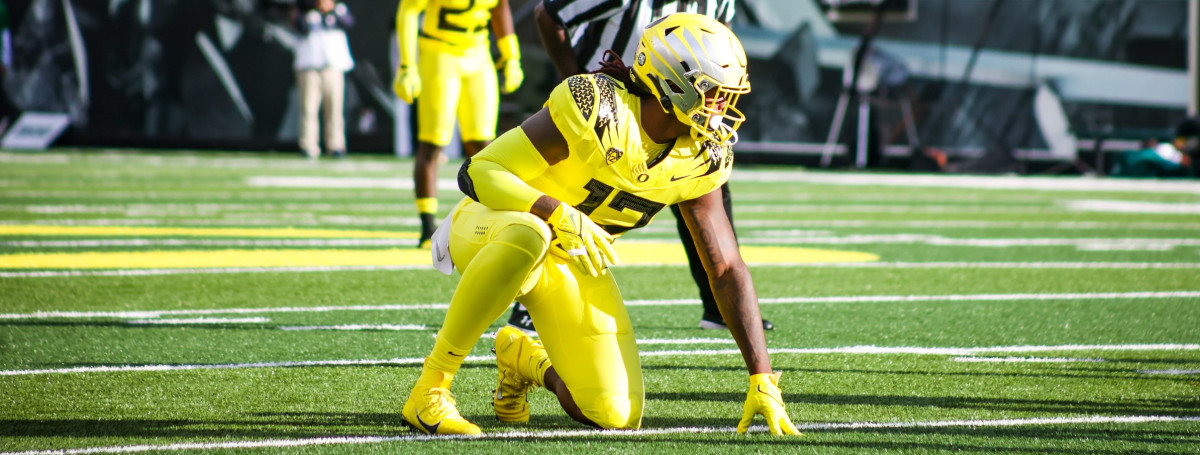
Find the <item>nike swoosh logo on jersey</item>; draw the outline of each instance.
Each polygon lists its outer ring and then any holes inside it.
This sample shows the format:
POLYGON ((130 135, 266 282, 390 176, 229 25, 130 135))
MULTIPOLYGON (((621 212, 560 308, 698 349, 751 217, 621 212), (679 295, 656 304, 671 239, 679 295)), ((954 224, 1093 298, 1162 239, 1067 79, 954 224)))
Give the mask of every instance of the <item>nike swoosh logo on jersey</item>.
POLYGON ((426 423, 421 419, 419 415, 415 418, 417 418, 418 422, 424 429, 427 433, 432 434, 436 434, 437 430, 440 425, 441 421, 438 421, 435 425, 430 425, 426 423))
POLYGON ((681 176, 683 177, 676 176, 672 176, 670 180, 672 182, 689 178, 694 177, 690 175, 686 175, 688 176, 681 176))

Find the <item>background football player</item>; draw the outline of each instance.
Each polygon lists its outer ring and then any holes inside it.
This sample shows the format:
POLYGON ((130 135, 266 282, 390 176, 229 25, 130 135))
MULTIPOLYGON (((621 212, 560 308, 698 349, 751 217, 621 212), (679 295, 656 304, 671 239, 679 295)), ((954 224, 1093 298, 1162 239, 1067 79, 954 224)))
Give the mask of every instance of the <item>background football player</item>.
POLYGON ((417 112, 418 144, 413 174, 417 207, 423 229, 417 246, 428 248, 428 241, 434 230, 437 209, 436 182, 438 156, 451 139, 456 116, 458 121, 465 157, 473 156, 495 137, 499 104, 496 67, 504 73, 502 91, 507 94, 516 90, 523 80, 517 37, 514 33, 508 0, 401 0, 396 16, 399 63, 393 85, 396 96, 411 104, 419 96, 417 112), (489 49, 488 28, 489 21, 501 55, 500 62, 493 62, 489 49), (423 10, 425 15, 418 34, 418 17, 423 10))
POLYGON ((439 270, 450 273, 448 259, 463 274, 433 348, 401 412, 406 422, 423 432, 441 434, 479 434, 479 427, 462 417, 450 392, 451 381, 474 344, 514 298, 526 306, 539 323, 540 343, 511 326, 497 331, 498 384, 493 400, 496 416, 504 422, 526 422, 530 415, 526 394, 539 385, 553 391, 566 413, 579 422, 604 429, 637 429, 641 424, 644 401, 643 379, 632 325, 609 265, 617 262, 610 242, 625 231, 645 226, 659 210, 677 202, 693 235, 725 320, 742 354, 749 373, 749 389, 738 431, 745 432, 755 415, 764 415, 772 434, 799 434, 787 414, 767 352, 756 293, 717 191, 732 173, 731 139, 744 117, 735 107, 740 95, 749 92, 744 49, 729 29, 713 19, 697 14, 674 14, 652 24, 644 31, 632 69, 619 60, 607 64, 602 74, 573 75, 555 88, 544 108, 464 163, 458 182, 467 197, 458 203, 433 238, 433 255, 439 270))

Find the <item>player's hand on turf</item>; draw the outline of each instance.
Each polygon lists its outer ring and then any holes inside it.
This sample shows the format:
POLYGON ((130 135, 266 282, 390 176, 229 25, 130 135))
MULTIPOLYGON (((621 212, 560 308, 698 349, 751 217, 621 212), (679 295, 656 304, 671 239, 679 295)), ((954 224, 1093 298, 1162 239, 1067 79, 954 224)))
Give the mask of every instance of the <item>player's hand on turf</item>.
POLYGON ((421 88, 421 82, 420 77, 414 69, 401 66, 397 68, 396 75, 393 82, 393 89, 395 93, 399 98, 407 103, 412 104, 414 99, 420 96, 421 88))
POLYGON ((779 374, 756 374, 750 376, 750 386, 745 404, 743 416, 738 425, 737 433, 745 433, 756 415, 761 415, 766 419, 771 435, 801 435, 788 415, 778 386, 779 374))
POLYGON ((594 277, 604 273, 608 265, 616 264, 616 256, 611 244, 613 239, 610 235, 597 225, 587 216, 573 207, 561 202, 547 220, 549 225, 555 233, 562 248, 566 252, 567 258, 573 262, 576 267, 594 277))

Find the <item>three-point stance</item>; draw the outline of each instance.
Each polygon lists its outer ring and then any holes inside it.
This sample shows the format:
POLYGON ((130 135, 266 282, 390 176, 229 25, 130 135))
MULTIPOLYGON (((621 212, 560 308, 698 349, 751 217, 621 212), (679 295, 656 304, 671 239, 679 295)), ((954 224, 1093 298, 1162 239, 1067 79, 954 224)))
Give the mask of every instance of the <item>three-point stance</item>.
POLYGON ((424 432, 443 434, 479 434, 479 427, 460 416, 450 389, 451 381, 475 342, 515 298, 537 318, 541 343, 508 326, 497 332, 498 387, 492 401, 500 421, 521 422, 530 418, 526 395, 537 385, 551 390, 570 417, 588 425, 609 429, 635 429, 641 426, 644 400, 643 380, 632 325, 609 265, 617 260, 610 244, 614 236, 646 225, 663 207, 678 203, 691 230, 720 308, 749 370, 749 390, 739 431, 745 431, 755 415, 764 415, 773 434, 799 434, 788 416, 767 353, 756 296, 750 274, 739 253, 717 189, 732 173, 731 137, 745 118, 734 107, 740 95, 749 92, 745 55, 739 40, 721 23, 698 14, 675 14, 650 24, 643 33, 632 69, 617 60, 598 73, 570 77, 554 90, 544 108, 462 165, 458 184, 467 196, 451 211, 451 222, 433 235, 434 258, 449 256, 462 275, 434 347, 404 406, 403 419, 424 432))
POLYGON ((438 156, 451 139, 456 117, 463 142, 464 156, 471 157, 495 138, 499 102, 496 69, 500 68, 504 75, 501 91, 506 94, 515 91, 523 81, 517 37, 514 33, 508 0, 473 0, 466 2, 451 0, 401 0, 396 16, 399 63, 392 87, 398 97, 411 104, 418 97, 418 144, 413 173, 416 203, 422 226, 418 247, 427 248, 434 229, 437 210, 436 188, 438 156), (502 60, 494 63, 490 53, 487 27, 490 22, 502 60), (423 10, 426 14, 418 36, 417 18, 423 10))

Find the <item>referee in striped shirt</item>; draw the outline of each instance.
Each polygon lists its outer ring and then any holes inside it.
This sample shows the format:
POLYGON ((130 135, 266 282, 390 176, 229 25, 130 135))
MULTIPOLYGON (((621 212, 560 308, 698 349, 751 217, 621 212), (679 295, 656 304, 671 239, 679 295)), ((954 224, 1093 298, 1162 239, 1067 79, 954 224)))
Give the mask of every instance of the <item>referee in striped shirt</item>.
MULTIPOLYGON (((534 13, 542 43, 555 67, 563 78, 599 69, 605 50, 613 50, 623 61, 631 63, 644 27, 654 20, 673 13, 686 12, 706 15, 726 24, 731 22, 735 13, 735 0, 542 0, 535 8, 534 13)), ((699 289, 704 311, 698 327, 708 329, 727 329, 718 307, 692 237, 676 205, 670 207, 677 220, 677 228, 686 251, 692 276, 699 289)), ((527 331, 534 331, 533 324, 526 311, 518 304, 509 320, 509 324, 527 331)), ((721 189, 725 211, 732 227, 733 223, 730 194, 726 183, 721 189)), ((773 323, 763 319, 763 330, 774 330, 773 323)))

